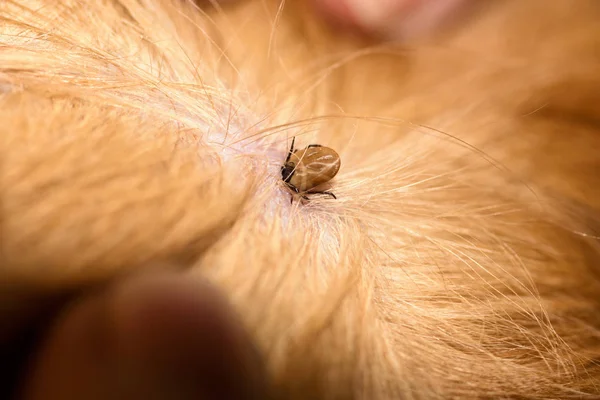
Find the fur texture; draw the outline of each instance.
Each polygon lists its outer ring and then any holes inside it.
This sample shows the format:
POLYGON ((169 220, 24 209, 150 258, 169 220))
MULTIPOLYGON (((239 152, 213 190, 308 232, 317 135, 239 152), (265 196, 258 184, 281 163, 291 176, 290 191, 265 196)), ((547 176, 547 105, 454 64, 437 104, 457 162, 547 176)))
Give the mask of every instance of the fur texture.
POLYGON ((260 0, 204 9, 183 0, 5 0, 0 7, 0 162, 2 317, 11 322, 11 335, 48 300, 139 270, 149 263, 169 263, 193 277, 206 276, 229 294, 267 361, 278 399, 543 399, 600 398, 600 254, 598 210, 600 206, 600 102, 599 5, 597 0, 541 0, 488 2, 477 17, 426 41, 381 46, 328 31, 303 1, 260 0), (338 200, 322 199, 292 204, 278 173, 293 135, 300 146, 318 142, 340 153, 343 167, 332 184, 338 200))

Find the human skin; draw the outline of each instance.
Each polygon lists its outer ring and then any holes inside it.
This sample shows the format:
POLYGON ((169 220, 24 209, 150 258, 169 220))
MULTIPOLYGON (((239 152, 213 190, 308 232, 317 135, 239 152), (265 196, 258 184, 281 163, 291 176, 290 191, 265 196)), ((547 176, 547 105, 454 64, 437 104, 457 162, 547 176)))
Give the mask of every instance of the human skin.
POLYGON ((457 17, 460 13, 476 4, 470 0, 324 0, 313 0, 318 9, 325 15, 347 27, 367 33, 374 34, 387 39, 402 39, 411 38, 430 33, 457 17))
POLYGON ((266 396, 265 384, 260 361, 250 341, 224 297, 208 284, 198 284, 178 275, 161 273, 157 275, 152 274, 119 281, 110 287, 88 293, 64 306, 41 339, 39 348, 16 389, 18 399, 117 399, 121 398, 134 399, 262 399, 266 396))

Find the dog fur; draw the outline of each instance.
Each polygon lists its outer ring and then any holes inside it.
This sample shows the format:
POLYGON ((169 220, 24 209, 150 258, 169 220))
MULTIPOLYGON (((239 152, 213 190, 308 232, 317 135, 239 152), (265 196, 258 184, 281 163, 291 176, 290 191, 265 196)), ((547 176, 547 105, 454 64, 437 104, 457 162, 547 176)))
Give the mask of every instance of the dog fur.
POLYGON ((434 37, 402 43, 379 44, 331 30, 303 0, 256 0, 218 6, 179 0, 5 0, 0 8, 0 167, 2 315, 12 336, 50 300, 159 264, 181 269, 190 279, 209 278, 230 297, 265 358, 277 399, 543 399, 600 398, 600 173, 600 52, 600 6, 596 0, 509 0, 485 3, 472 18, 465 19, 434 37), (330 185, 338 200, 323 198, 290 204, 290 194, 278 173, 293 136, 300 147, 314 142, 334 148, 342 158, 342 169, 330 185))

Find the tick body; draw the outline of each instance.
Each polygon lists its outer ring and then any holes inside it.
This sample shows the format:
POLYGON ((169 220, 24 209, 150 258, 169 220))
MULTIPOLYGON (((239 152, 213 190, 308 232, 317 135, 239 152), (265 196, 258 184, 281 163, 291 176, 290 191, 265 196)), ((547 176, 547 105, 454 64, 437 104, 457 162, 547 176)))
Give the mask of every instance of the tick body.
POLYGON ((314 188, 333 179, 339 171, 341 164, 340 156, 333 149, 316 144, 312 144, 302 149, 294 149, 295 138, 294 136, 291 146, 284 164, 281 168, 282 179, 290 189, 299 194, 303 199, 308 200, 307 194, 324 194, 336 198, 333 193, 326 191, 310 191, 314 188))

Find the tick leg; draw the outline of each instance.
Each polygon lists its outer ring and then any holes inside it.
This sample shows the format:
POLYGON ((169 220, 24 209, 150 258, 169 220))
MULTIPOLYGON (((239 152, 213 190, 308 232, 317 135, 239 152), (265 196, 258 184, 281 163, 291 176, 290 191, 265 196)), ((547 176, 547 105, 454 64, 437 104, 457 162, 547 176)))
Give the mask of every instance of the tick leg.
POLYGON ((308 201, 310 200, 305 194, 301 194, 299 189, 295 187, 294 186, 294 190, 299 194, 301 198, 308 201))
POLYGON ((293 137, 291 146, 287 155, 286 159, 284 163, 284 165, 287 164, 290 158, 294 151, 295 137, 293 137))
MULTIPOLYGON (((298 188, 290 184, 288 184, 286 183, 288 187, 294 191, 295 193, 300 194, 300 192, 298 188)), ((294 196, 292 193, 291 198, 291 205, 293 202, 294 196)), ((304 197, 303 195, 302 197, 304 197)))
POLYGON ((328 195, 335 199, 337 199, 337 197, 332 192, 326 191, 322 191, 318 192, 310 192, 310 194, 319 194, 328 195))
POLYGON ((307 146, 307 148, 320 147, 322 147, 322 145, 318 144, 311 144, 307 146))

